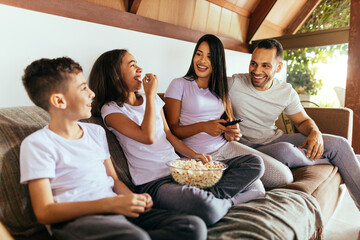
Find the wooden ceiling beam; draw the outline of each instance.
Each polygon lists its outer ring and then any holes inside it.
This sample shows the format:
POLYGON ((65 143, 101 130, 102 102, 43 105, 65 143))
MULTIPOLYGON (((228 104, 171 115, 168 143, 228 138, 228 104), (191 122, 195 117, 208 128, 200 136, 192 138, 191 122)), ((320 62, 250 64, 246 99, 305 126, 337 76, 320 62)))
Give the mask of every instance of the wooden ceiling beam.
POLYGON ((353 110, 353 138, 352 145, 354 150, 356 154, 360 154, 360 103, 359 99, 360 91, 359 70, 360 60, 360 20, 360 0, 351 0, 350 11, 350 33, 349 40, 348 63, 347 80, 346 85, 345 102, 345 106, 353 110))
MULTIPOLYGON (((192 42, 197 42, 199 38, 207 33, 198 31, 159 21, 119 10, 96 4, 83 0, 64 0, 60 1, 56 0, 0 0, 0 4, 4 4, 12 6, 36 11, 70 18, 121 28, 160 36, 192 42)), ((249 45, 238 40, 226 37, 218 36, 226 49, 249 53, 249 45)))
POLYGON ((306 20, 312 12, 318 5, 321 1, 322 0, 307 0, 305 4, 302 8, 300 12, 295 16, 293 20, 288 26, 285 31, 285 33, 286 35, 295 34, 302 25, 306 20))
POLYGON ((139 8, 141 1, 142 0, 129 0, 128 5, 128 12, 135 14, 137 14, 137 12, 139 8))
POLYGON ((212 3, 221 7, 229 10, 242 16, 249 18, 251 14, 251 12, 244 9, 240 7, 225 0, 206 0, 211 3, 212 3))
MULTIPOLYGON (((348 27, 340 27, 342 28, 337 28, 312 32, 298 34, 292 35, 287 35, 280 37, 274 38, 281 42, 283 46, 284 50, 293 49, 303 48, 308 47, 316 47, 330 45, 341 44, 349 42, 349 38, 350 28, 348 27)), ((252 42, 251 49, 258 44, 261 40, 257 40, 252 42)))
POLYGON ((253 37, 268 14, 274 5, 277 1, 278 0, 261 0, 251 15, 248 29, 247 33, 246 42, 250 42, 253 37))

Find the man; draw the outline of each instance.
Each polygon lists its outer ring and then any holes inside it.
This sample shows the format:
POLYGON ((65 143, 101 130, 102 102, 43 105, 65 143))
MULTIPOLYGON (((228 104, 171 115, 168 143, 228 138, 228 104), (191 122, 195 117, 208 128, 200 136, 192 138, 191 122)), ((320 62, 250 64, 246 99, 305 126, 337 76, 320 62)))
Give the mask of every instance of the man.
POLYGON ((253 52, 249 68, 249 74, 236 74, 228 79, 231 99, 235 117, 244 119, 240 126, 242 136, 240 142, 254 148, 275 158, 290 167, 298 167, 317 164, 332 164, 338 166, 339 171, 357 206, 360 211, 360 163, 347 140, 341 137, 321 133, 315 123, 306 113, 296 92, 289 83, 283 82, 275 78, 275 74, 281 71, 283 64, 283 48, 278 40, 268 39, 260 42, 253 52), (294 134, 285 134, 275 126, 275 121, 283 111, 293 123, 300 133, 294 134))

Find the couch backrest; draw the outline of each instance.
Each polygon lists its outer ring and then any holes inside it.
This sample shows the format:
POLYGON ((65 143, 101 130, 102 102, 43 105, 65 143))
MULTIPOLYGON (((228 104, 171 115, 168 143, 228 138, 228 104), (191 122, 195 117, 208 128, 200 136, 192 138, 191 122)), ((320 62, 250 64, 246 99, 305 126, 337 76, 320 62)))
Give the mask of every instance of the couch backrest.
POLYGON ((353 111, 348 108, 336 108, 314 107, 305 107, 306 112, 316 123, 322 133, 332 134, 344 137, 352 144, 353 122, 353 111))
MULTIPOLYGON (((33 213, 29 196, 27 185, 22 185, 19 183, 20 179, 19 158, 20 145, 23 139, 30 134, 43 127, 49 122, 49 117, 48 113, 40 108, 33 106, 28 107, 17 107, 0 109, 0 204, 0 220, 7 228, 12 235, 30 235, 36 232, 45 229, 43 225, 38 224, 33 213)), ((132 189, 133 188, 125 156, 114 135, 106 129, 109 145, 109 149, 112 156, 115 168, 120 179, 132 189)), ((98 124, 104 126, 101 117, 93 117, 84 121, 98 124)))

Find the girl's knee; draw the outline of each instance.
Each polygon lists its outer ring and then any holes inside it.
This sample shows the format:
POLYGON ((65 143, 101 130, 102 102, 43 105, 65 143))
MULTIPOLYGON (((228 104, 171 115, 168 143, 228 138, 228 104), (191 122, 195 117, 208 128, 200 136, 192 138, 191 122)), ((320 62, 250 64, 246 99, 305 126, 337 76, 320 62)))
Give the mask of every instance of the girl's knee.
POLYGON ((204 221, 199 217, 192 215, 191 215, 187 217, 188 223, 188 233, 185 239, 192 240, 199 240, 206 239, 207 237, 207 227, 204 221))
POLYGON ((253 199, 260 198, 260 197, 264 197, 266 192, 263 184, 261 180, 259 179, 254 182, 248 187, 247 186, 246 191, 251 192, 252 196, 253 199))
POLYGON ((247 163, 248 162, 249 162, 254 166, 256 166, 263 172, 265 168, 264 162, 262 157, 258 155, 254 154, 250 154, 246 156, 248 157, 247 163))
POLYGON ((262 184, 261 180, 257 180, 251 184, 247 189, 247 190, 256 191, 263 195, 265 194, 265 189, 263 183, 262 184))
MULTIPOLYGON (((141 240, 151 240, 151 239, 147 232, 144 230, 137 228, 139 229, 135 229, 124 238, 124 236, 121 236, 123 240, 124 239, 141 240)), ((113 239, 115 239, 114 237, 113 239)))
POLYGON ((197 212, 197 216, 201 217, 201 218, 205 223, 208 226, 212 225, 219 221, 227 212, 231 207, 232 203, 230 199, 222 199, 224 200, 221 200, 225 202, 221 203, 217 201, 211 201, 211 200, 203 202, 199 207, 198 205, 196 210, 193 211, 197 212))
POLYGON ((253 162, 258 165, 259 172, 258 174, 258 178, 261 178, 264 174, 265 170, 265 166, 264 161, 259 155, 252 155, 253 157, 253 162))

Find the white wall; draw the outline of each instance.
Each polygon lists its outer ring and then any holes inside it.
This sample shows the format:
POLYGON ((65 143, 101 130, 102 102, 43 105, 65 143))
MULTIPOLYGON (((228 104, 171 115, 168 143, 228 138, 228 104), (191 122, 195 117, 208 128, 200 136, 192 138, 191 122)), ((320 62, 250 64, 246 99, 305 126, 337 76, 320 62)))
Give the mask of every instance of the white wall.
MULTIPOLYGON (((183 76, 189 67, 195 43, 188 42, 147 34, 76 20, 56 16, 22 9, 0 4, 0 107, 8 107, 26 105, 32 105, 22 85, 21 80, 24 68, 34 60, 41 58, 52 58, 64 56, 68 56, 79 62, 83 66, 85 77, 89 74, 93 63, 99 55, 106 51, 117 48, 126 48, 133 54, 145 72, 152 72, 157 74, 160 82, 158 92, 164 92, 173 78, 183 76)), ((226 50, 226 56, 228 75, 239 72, 247 72, 250 55, 234 51, 226 50)))

